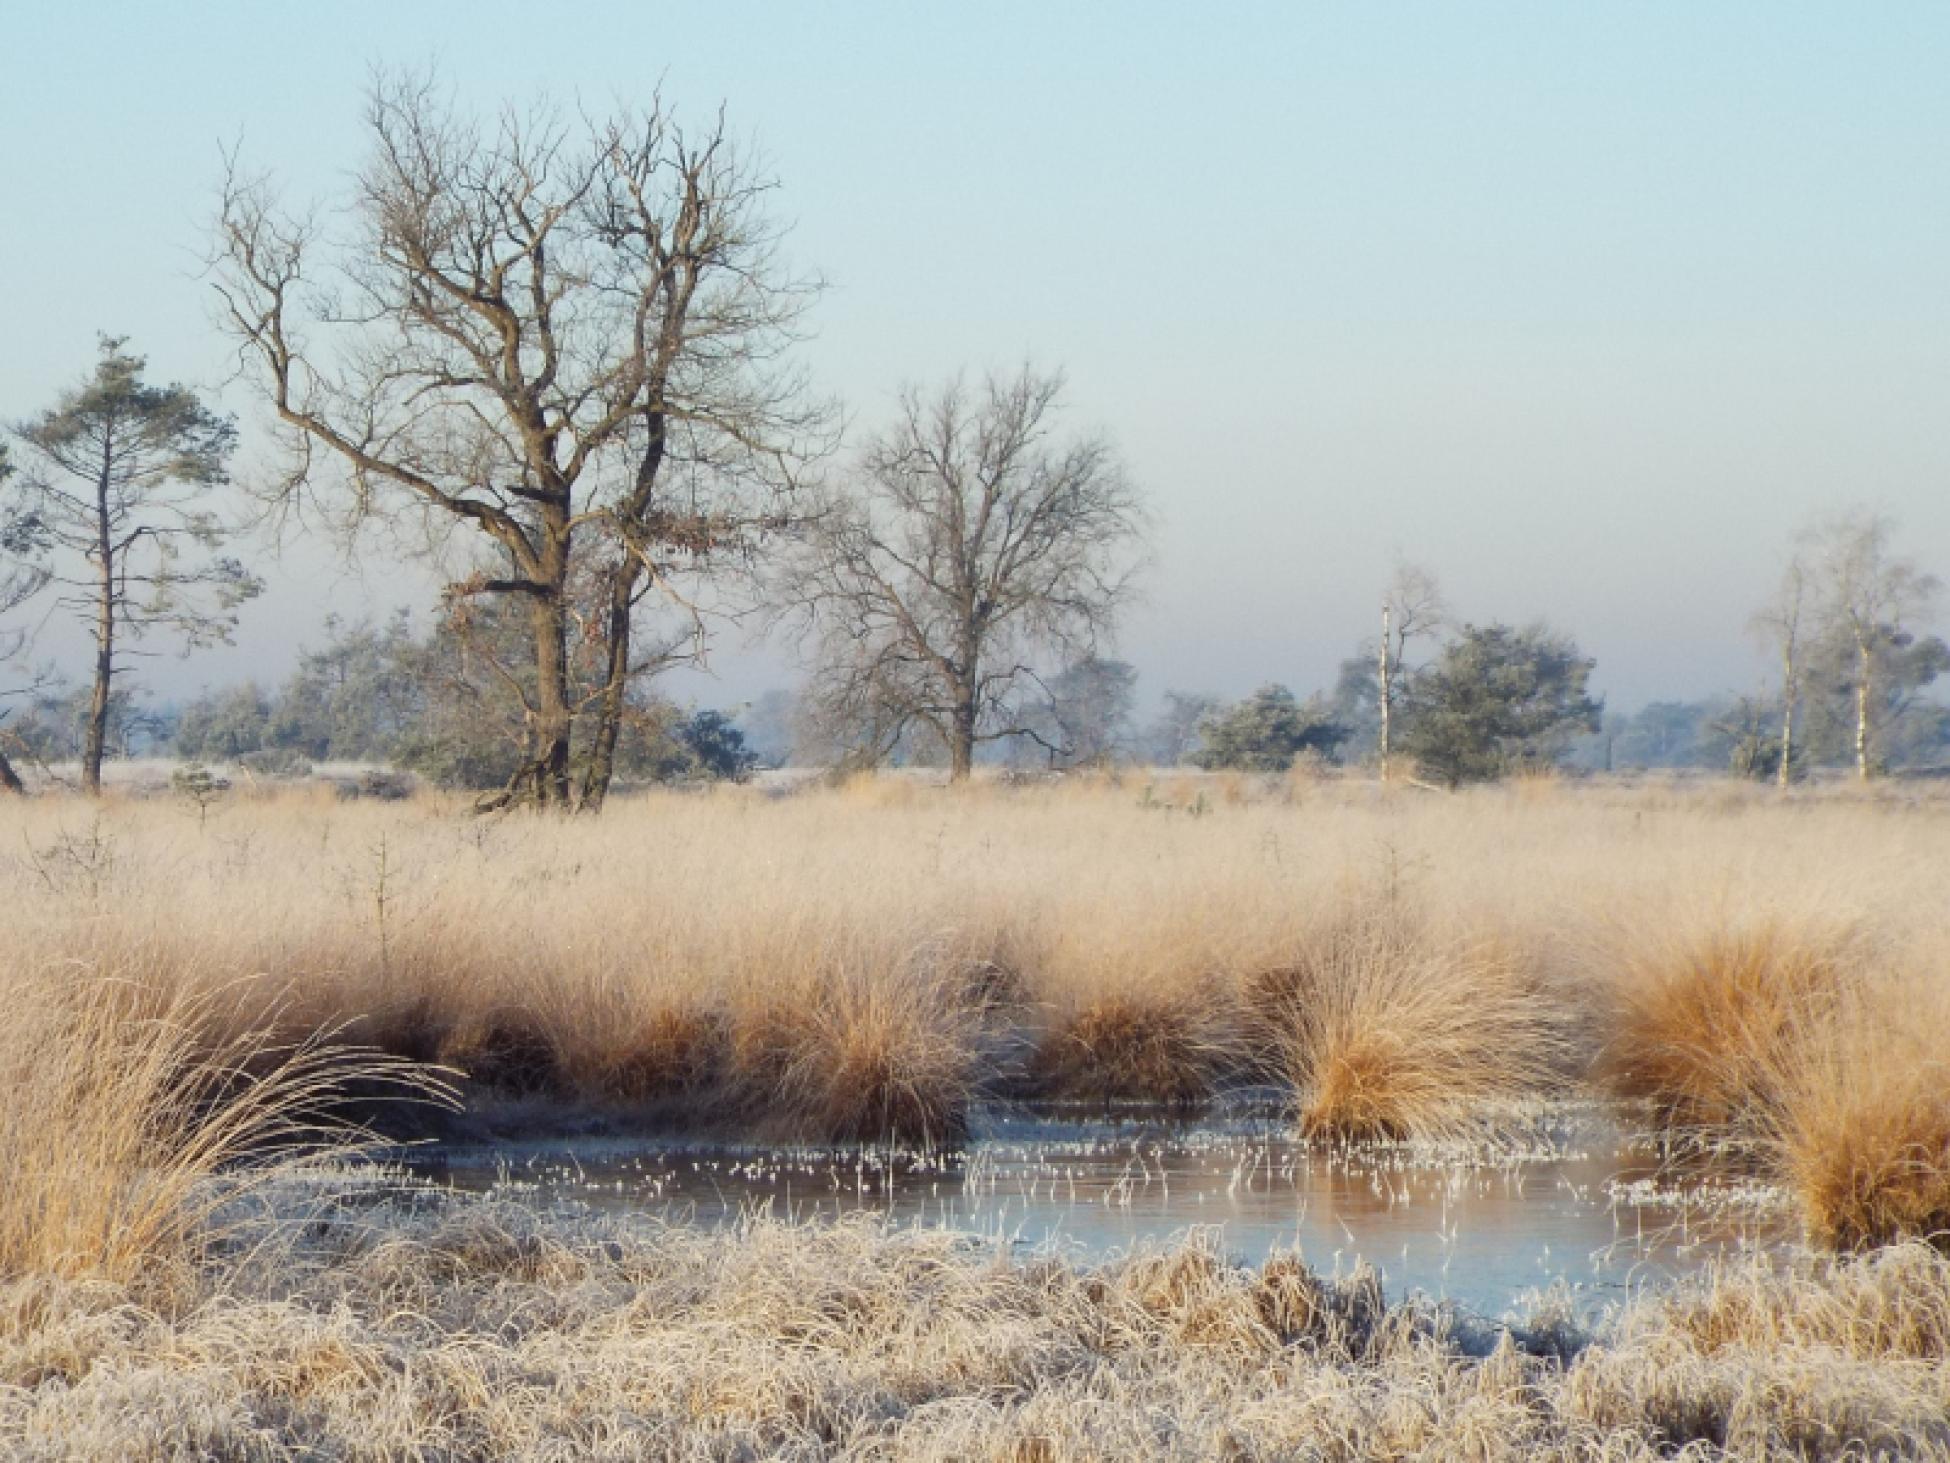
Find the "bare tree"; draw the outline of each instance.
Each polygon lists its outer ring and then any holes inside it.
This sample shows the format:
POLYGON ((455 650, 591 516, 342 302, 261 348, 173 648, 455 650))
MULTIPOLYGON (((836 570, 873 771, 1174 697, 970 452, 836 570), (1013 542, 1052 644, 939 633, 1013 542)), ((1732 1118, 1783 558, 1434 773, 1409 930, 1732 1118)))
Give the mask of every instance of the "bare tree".
POLYGON ((811 693, 832 724, 845 726, 869 752, 886 753, 918 726, 947 749, 953 779, 967 778, 979 743, 1007 738, 1042 738, 1024 714, 1027 692, 1041 689, 1038 666, 1092 655, 1131 596, 1145 521, 1139 498, 1103 437, 1054 438, 1063 378, 1026 368, 1010 379, 991 378, 976 392, 955 381, 932 395, 905 392, 895 424, 867 446, 856 481, 815 515, 782 581, 781 615, 798 615, 818 636, 811 693))
POLYGON ((6 530, 8 539, 53 551, 59 603, 89 622, 96 649, 82 755, 83 790, 99 795, 113 683, 124 670, 125 642, 159 631, 175 634, 188 646, 225 641, 235 625, 235 606, 261 587, 236 559, 216 554, 227 534, 206 500, 227 481, 227 463, 236 438, 232 423, 213 414, 184 386, 153 387, 142 381, 143 359, 125 353, 123 340, 104 337, 94 373, 44 414, 18 428, 18 436, 35 451, 23 505, 6 530), (204 551, 193 561, 186 551, 204 551))
POLYGON ((1810 584, 1822 631, 1847 647, 1853 664, 1852 689, 1855 710, 1854 759, 1859 780, 1871 778, 1878 663, 1890 649, 1906 644, 1911 623, 1926 619, 1934 608, 1940 581, 1891 549, 1896 524, 1886 516, 1857 508, 1813 524, 1802 536, 1810 584))
POLYGON ((1798 553, 1789 560, 1773 598, 1753 617, 1753 630, 1771 644, 1781 662, 1781 720, 1777 784, 1784 791, 1789 787, 1793 773, 1795 719, 1800 701, 1807 649, 1806 621, 1809 615, 1810 579, 1808 563, 1798 553))
POLYGON ((1200 726, 1223 707, 1222 699, 1212 694, 1169 690, 1164 693, 1162 708, 1145 733, 1145 756, 1154 766, 1171 767, 1185 762, 1196 749, 1200 740, 1200 726))
POLYGON ((607 792, 630 684, 668 657, 637 653, 632 626, 646 598, 678 603, 703 634, 685 577, 714 559, 744 554, 775 521, 796 463, 823 443, 830 414, 810 400, 785 355, 818 284, 786 273, 763 205, 772 185, 733 147, 721 117, 693 136, 653 97, 647 108, 571 124, 546 104, 483 124, 460 116, 429 77, 379 73, 364 118, 372 147, 337 233, 280 209, 269 182, 229 166, 222 193, 215 272, 228 326, 286 432, 291 462, 270 496, 282 508, 324 508, 347 534, 375 518, 423 522, 434 541, 458 530, 484 549, 489 567, 451 584, 450 596, 509 596, 527 608, 533 674, 509 680, 527 725, 528 756, 505 796, 545 806, 599 808, 607 792), (601 672, 594 692, 576 695, 571 643, 599 647, 601 672), (589 722, 579 787, 570 750, 578 716, 589 722))
POLYGON ((1406 693, 1407 651, 1413 641, 1435 635, 1443 625, 1447 611, 1436 576, 1420 566, 1399 562, 1383 598, 1377 658, 1379 732, 1378 745, 1380 776, 1384 782, 1389 779, 1393 714, 1406 693))

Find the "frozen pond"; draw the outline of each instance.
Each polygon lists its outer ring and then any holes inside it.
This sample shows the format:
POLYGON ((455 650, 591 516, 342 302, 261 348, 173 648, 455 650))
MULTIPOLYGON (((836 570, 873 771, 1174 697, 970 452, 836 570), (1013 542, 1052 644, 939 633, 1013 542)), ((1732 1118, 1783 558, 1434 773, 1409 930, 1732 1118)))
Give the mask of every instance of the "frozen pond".
POLYGON ((1293 1246, 1316 1268, 1331 1275, 1364 1260, 1380 1270, 1391 1299, 1416 1290, 1490 1317, 1505 1315, 1527 1295, 1561 1282, 1586 1314, 1744 1247, 1781 1245, 1793 1236, 1786 1215, 1764 1195, 1735 1183, 1667 1181, 1654 1158, 1623 1144, 1616 1129, 1597 1115, 1568 1116, 1539 1125, 1533 1141, 1502 1155, 1390 1149, 1341 1154, 1295 1141, 1276 1119, 1262 1116, 1180 1122, 1154 1117, 1088 1118, 985 1115, 965 1147, 933 1157, 871 1149, 814 1150, 684 1144, 656 1140, 570 1139, 442 1150, 430 1171, 436 1181, 538 1203, 566 1202, 680 1223, 719 1225, 755 1212, 805 1221, 871 1211, 900 1224, 942 1227, 1025 1245, 1051 1244, 1096 1257, 1210 1226, 1226 1252, 1248 1262, 1293 1246))

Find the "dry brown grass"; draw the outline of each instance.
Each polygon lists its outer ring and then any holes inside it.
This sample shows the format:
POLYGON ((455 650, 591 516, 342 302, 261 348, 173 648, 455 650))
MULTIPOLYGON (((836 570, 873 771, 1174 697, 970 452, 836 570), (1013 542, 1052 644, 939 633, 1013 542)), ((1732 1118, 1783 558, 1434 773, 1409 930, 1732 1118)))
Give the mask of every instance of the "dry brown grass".
POLYGON ((1662 1124, 1710 1134, 1758 1131, 1760 1061, 1788 1018, 1864 951, 1918 950, 1942 939, 1936 871, 1950 864, 1950 803, 1883 789, 1872 798, 1670 785, 1478 789, 1455 797, 1355 782, 1182 777, 949 790, 888 778, 775 798, 755 788, 620 802, 599 822, 473 819, 436 799, 396 806, 239 796, 201 823, 166 801, 111 800, 97 811, 56 797, 0 805, 0 894, 18 970, 67 962, 139 972, 155 989, 210 997, 210 1038, 270 1030, 285 1044, 330 1028, 404 1058, 451 1060, 483 1101, 497 1092, 629 1109, 628 1119, 820 1137, 953 1135, 978 1092, 1195 1103, 1240 1077, 1283 1071, 1312 1129, 1345 1138, 1450 1133, 1506 1102, 1554 1091, 1581 1049, 1602 1046, 1607 1089, 1649 1101, 1662 1124), (1377 936, 1372 911, 1386 906, 1400 931, 1377 936))
POLYGON ((1796 1198, 1812 1239, 1853 1250, 1918 1237, 1950 1245, 1950 1050, 1942 1043, 1948 1017, 1942 985, 1907 975, 1887 975, 1850 989, 1824 1009, 1803 1016, 1762 1065, 1757 1120, 1770 1170, 1796 1198))
POLYGON ((1225 1077, 1239 1067, 1242 1047, 1228 992, 1211 982, 1204 987, 1116 990, 1072 1000, 1047 1014, 1027 1071, 1028 1091, 1043 1098, 1086 1103, 1153 1103, 1190 1108, 1209 1099, 1225 1077))
POLYGON ((1330 1284, 1293 1255, 1241 1269, 1200 1241, 1092 1267, 1004 1254, 952 1236, 756 1224, 733 1234, 610 1228, 464 1201, 439 1211, 332 1210, 263 1158, 314 1140, 355 1080, 391 1080, 293 1038, 334 1029, 470 1064, 481 1085, 668 1108, 690 1119, 813 1138, 948 1139, 979 1092, 1077 1041, 1100 1094, 1203 1094, 1230 1071, 1283 1056, 1307 1125, 1336 1138, 1479 1134, 1485 1115, 1559 1085, 1581 1024, 1604 1030, 1606 1078, 1675 1121, 1745 1134, 1800 1197, 1816 1236, 1849 1248, 1941 1228, 1950 1150, 1942 1057, 1950 1016, 1935 886, 1950 840, 1940 808, 1560 788, 1442 798, 1322 784, 1159 807, 1115 786, 951 794, 870 786, 768 804, 746 794, 625 805, 600 825, 467 822, 432 806, 374 809, 240 801, 201 829, 166 806, 111 803, 98 818, 53 801, 0 809, 9 944, 1 964, 0 1451, 10 1456, 711 1457, 1365 1457, 1950 1456, 1950 1258, 1900 1242, 1867 1259, 1720 1268, 1669 1297, 1637 1303, 1589 1345, 1540 1327, 1533 1352, 1382 1297, 1372 1275, 1330 1284), (1608 975, 1587 998, 1571 979, 1597 959, 1608 975), (1795 905, 1825 912, 1805 925, 1765 918, 1795 905), (1700 893, 1741 920, 1701 921, 1700 893), (130 980, 48 978, 109 968, 130 980), (1618 908, 1654 911, 1622 932, 1618 908))
POLYGON ((1950 1239, 1950 990, 1941 977, 1940 937, 1913 942, 1905 955, 1868 936, 1860 922, 1762 910, 1735 922, 1718 910, 1702 918, 1670 917, 1657 934, 1620 941, 1625 951, 1611 973, 1611 1032, 1596 1073, 1611 1093, 1649 1104, 1664 1135, 1688 1148, 1732 1147, 1755 1156, 1763 1173, 1794 1195, 1811 1239, 1826 1245, 1856 1249, 1911 1238, 1950 1239))
POLYGON ((254 1185, 278 1178, 290 1162, 358 1145, 360 1135, 346 1115, 351 1096, 438 1099, 439 1081, 382 1056, 317 1040, 287 1048, 262 1031, 209 1041, 215 995, 154 989, 143 982, 65 966, 12 984, 0 1037, 0 1171, 0 1276, 40 1273, 165 1284, 196 1263, 212 1234, 212 1216, 254 1185))
POLYGON ((1561 1083, 1569 1047, 1565 1006, 1500 941, 1454 942, 1435 937, 1393 906, 1358 907, 1329 923, 1292 963, 1264 974, 1256 987, 1255 1004, 1275 1031, 1277 1061, 1296 1095, 1302 1132, 1342 1143, 1381 1140, 1455 1140, 1486 1136, 1524 1100, 1551 1092, 1561 1083))
POLYGON ((1795 1032, 1825 1021, 1871 952, 1860 928, 1818 915, 1787 916, 1762 908, 1732 918, 1717 912, 1697 921, 1669 907, 1642 913, 1638 928, 1614 935, 1615 962, 1610 969, 1610 1034, 1599 1061, 1599 1079, 1616 1096, 1648 1104, 1668 1130, 1716 1135, 1748 1125, 1761 1111, 1764 1088, 1795 1032))
POLYGON ((758 1093, 774 1124, 792 1136, 820 1141, 888 1140, 927 1147, 959 1139, 980 1086, 980 1016, 958 971, 931 969, 924 963, 892 979, 859 969, 838 970, 820 983, 794 1008, 768 1007, 767 1021, 776 1023, 773 1040, 783 1056, 771 1089, 758 1093))

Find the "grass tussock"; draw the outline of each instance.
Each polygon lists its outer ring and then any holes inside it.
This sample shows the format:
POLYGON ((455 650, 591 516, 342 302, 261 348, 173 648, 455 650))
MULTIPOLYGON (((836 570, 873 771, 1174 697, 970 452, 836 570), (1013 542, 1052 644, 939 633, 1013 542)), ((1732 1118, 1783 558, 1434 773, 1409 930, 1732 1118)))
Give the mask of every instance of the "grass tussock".
POLYGON ((1869 956, 1860 929, 1833 921, 1759 913, 1732 921, 1720 916, 1698 925, 1665 912, 1644 922, 1649 932, 1617 937, 1621 952, 1609 971, 1610 1033, 1598 1066, 1599 1081, 1619 1098, 1648 1104, 1660 1126, 1675 1135, 1715 1137, 1747 1127, 1764 1106, 1766 1088, 1786 1064, 1796 1034, 1824 1023, 1869 956))
POLYGON ((324 1147, 339 1152, 358 1141, 346 1111, 354 1098, 438 1099, 439 1083, 391 1059, 315 1040, 290 1048, 264 1032, 210 1042, 214 999, 70 968, 15 982, 0 1039, 0 1167, 7 1189, 0 1203, 0 1277, 39 1273, 120 1281, 179 1279, 211 1237, 213 1216, 247 1190, 324 1147))
POLYGON ((1294 1092, 1303 1133, 1336 1142, 1480 1139, 1518 1104, 1561 1084, 1568 1045, 1564 1010, 1500 941, 1440 939, 1392 909, 1375 907, 1331 923, 1290 962, 1262 975, 1254 985, 1253 1006, 1275 1033, 1278 1066, 1294 1092))
POLYGON ((898 979, 879 978, 857 969, 841 969, 819 983, 797 1009, 766 1007, 763 1045, 777 1054, 766 1066, 777 1086, 758 1095, 795 1137, 830 1142, 886 1140, 929 1148, 961 1138, 981 1084, 978 1066, 982 1033, 979 1012, 958 975, 922 964, 908 967, 898 979))
POLYGON ((1942 986, 1911 977, 1891 976, 1850 990, 1818 1012, 1805 1015, 1762 1064, 1758 1118, 1762 1151, 1774 1176, 1794 1195, 1812 1239, 1838 1248, 1861 1249, 1919 1237, 1950 1247, 1950 1053, 1941 1042, 1950 1021, 1942 986))
POLYGON ((1182 988, 1112 990, 1074 999, 1050 1013, 1037 1041, 1028 1074, 1029 1091, 1047 1099, 1098 1104, 1143 1102, 1190 1108, 1206 1101, 1240 1062, 1241 1044, 1228 993, 1214 981, 1182 988))

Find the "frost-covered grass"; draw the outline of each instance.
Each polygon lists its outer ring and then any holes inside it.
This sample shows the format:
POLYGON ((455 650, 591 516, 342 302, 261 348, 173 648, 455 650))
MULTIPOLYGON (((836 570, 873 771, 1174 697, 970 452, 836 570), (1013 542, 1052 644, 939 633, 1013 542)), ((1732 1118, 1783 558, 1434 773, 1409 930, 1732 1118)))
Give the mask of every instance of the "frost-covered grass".
POLYGON ((10 1457, 709 1458, 1619 1458, 1687 1456, 1950 1454, 1950 1261, 1915 1244, 1850 1261, 1742 1262, 1634 1306, 1587 1335, 1546 1312, 1507 1334, 1416 1304, 1388 1306, 1371 1273, 1327 1283, 1293 1255, 1239 1268, 1198 1238, 1095 1266, 1008 1252, 940 1233, 758 1222, 723 1233, 604 1224, 475 1200, 310 1212, 305 1224, 241 1226, 196 1280, 163 1286, 31 1275, 0 1283, 0 1449, 10 1457))

